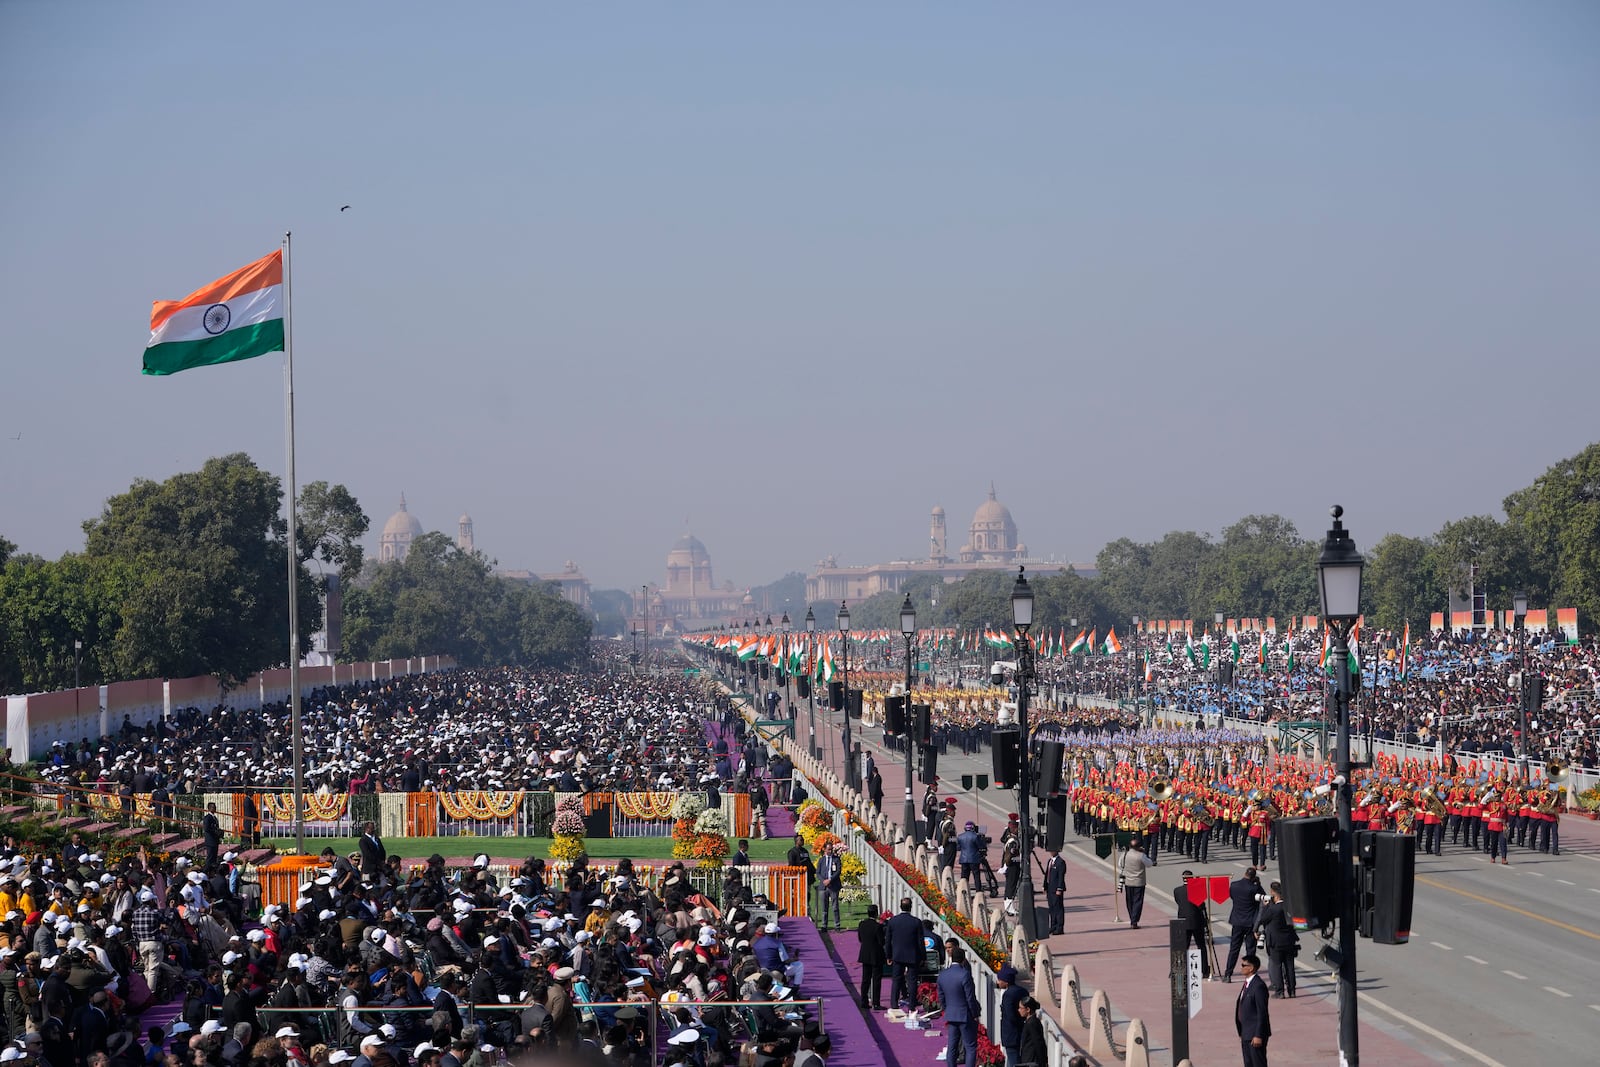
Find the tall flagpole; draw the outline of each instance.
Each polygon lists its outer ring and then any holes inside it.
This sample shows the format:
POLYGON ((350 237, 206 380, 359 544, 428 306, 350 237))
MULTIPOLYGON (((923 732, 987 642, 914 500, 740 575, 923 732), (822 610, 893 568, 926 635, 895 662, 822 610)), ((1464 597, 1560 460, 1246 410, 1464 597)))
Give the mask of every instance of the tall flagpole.
POLYGON ((303 756, 299 670, 299 648, 297 530, 297 491, 295 461, 294 403, 292 337, 291 232, 285 232, 283 242, 283 284, 284 302, 287 468, 288 498, 288 537, 287 541, 290 699, 293 761, 294 821, 297 853, 304 854, 303 756))

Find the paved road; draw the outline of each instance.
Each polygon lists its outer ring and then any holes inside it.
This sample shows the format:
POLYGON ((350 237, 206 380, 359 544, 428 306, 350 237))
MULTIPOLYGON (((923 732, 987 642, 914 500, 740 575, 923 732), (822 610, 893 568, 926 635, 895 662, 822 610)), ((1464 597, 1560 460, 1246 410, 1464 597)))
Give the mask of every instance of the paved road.
MULTIPOLYGON (((1447 844, 1443 857, 1419 856, 1411 942, 1403 946, 1383 946, 1361 938, 1358 945, 1362 1022, 1400 1039, 1431 1062, 1512 1066, 1530 1062, 1595 1062, 1600 1059, 1600 853, 1600 825, 1571 817, 1563 820, 1563 855, 1554 858, 1513 849, 1510 866, 1490 865, 1485 858, 1447 844)), ((958 797, 960 819, 977 810, 995 837, 1016 797, 990 789, 975 798, 956 789, 961 774, 990 771, 988 750, 970 757, 954 750, 940 759, 941 794, 958 797)), ((1179 857, 1164 857, 1152 875, 1149 908, 1164 913, 1184 866, 1200 874, 1239 874, 1246 863, 1238 850, 1213 849, 1210 865, 1191 864, 1179 857)), ((881 748, 881 731, 871 728, 855 734, 875 756, 885 781, 885 808, 897 820, 903 806, 903 758, 881 748)), ((1102 879, 1110 901, 1108 867, 1082 839, 1070 837, 1066 854, 1084 879, 1102 879)), ((1302 935, 1301 995, 1324 988, 1327 972, 1311 960, 1318 939, 1302 935)), ((1146 1017, 1146 1024, 1167 1043, 1167 1019, 1146 1017)), ((1106 982, 1091 960, 1080 965, 1091 985, 1106 982)), ((841 749, 836 731, 827 740, 835 767, 841 749)), ((1143 979, 1165 985, 1165 963, 1143 979)), ((1152 944, 1159 944, 1165 933, 1155 924, 1152 944)), ((1218 924, 1222 953, 1226 951, 1226 929, 1218 924)), ((805 741, 805 710, 801 709, 800 742, 805 741)), ((1272 863, 1263 876, 1270 882, 1277 867, 1272 863)))

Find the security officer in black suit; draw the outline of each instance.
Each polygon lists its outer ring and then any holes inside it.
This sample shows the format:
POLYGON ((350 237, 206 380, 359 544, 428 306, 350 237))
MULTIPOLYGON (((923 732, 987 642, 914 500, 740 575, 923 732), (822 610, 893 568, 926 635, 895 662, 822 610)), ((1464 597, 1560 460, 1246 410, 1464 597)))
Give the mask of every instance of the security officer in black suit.
POLYGON ((892 1005, 904 1007, 914 1003, 916 990, 915 985, 923 951, 923 924, 912 912, 912 901, 908 896, 900 900, 900 911, 886 923, 885 934, 888 950, 889 961, 893 968, 892 1005))
POLYGON ((1234 969, 1240 955, 1252 938, 1258 922, 1260 905, 1258 898, 1262 893, 1255 867, 1248 867, 1243 877, 1230 883, 1231 909, 1229 919, 1231 929, 1230 946, 1223 977, 1224 982, 1231 982, 1234 969))
MULTIPOLYGON (((1051 849, 1049 853, 1050 857, 1046 865, 1044 883, 1049 920, 1049 934, 1054 935, 1064 933, 1064 925, 1066 864, 1060 855, 1059 849, 1051 849)), ((1032 907, 1032 902, 1021 902, 1021 906, 1032 907)), ((1030 857, 1023 857, 1020 862, 1029 862, 1030 857)))
POLYGON ((1188 896, 1187 882, 1194 877, 1192 871, 1186 870, 1182 872, 1183 883, 1174 890, 1174 897, 1177 908, 1177 917, 1184 922, 1185 938, 1185 952, 1191 943, 1201 952, 1203 980, 1211 977, 1210 961, 1206 941, 1209 922, 1205 906, 1192 903, 1188 896))

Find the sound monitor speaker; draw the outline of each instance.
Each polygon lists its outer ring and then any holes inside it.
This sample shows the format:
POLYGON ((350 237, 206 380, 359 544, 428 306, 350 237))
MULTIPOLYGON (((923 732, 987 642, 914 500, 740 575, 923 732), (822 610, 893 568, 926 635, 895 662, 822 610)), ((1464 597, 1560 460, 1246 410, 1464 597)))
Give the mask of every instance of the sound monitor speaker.
POLYGON ((805 700, 809 698, 811 693, 811 683, 809 678, 803 675, 798 675, 795 682, 796 686, 796 691, 798 699, 805 700))
POLYGON ((859 689, 853 688, 849 691, 848 697, 849 703, 849 714, 851 718, 858 719, 862 718, 863 696, 863 691, 859 689))
POLYGON ((1044 824, 1045 828, 1045 843, 1047 850, 1060 850, 1064 845, 1067 821, 1067 798, 1061 795, 1050 797, 1046 803, 1044 824))
POLYGON ((992 768, 995 787, 1007 789, 1015 787, 1020 766, 1019 758, 1020 750, 1020 729, 1016 727, 1003 727, 992 730, 991 735, 992 768))
POLYGON ((1393 832, 1373 832, 1374 858, 1369 880, 1371 908, 1371 936, 1374 942, 1382 944, 1403 944, 1409 941, 1413 902, 1416 837, 1393 832))
POLYGON ((1230 662, 1221 662, 1219 665, 1219 680, 1221 685, 1226 686, 1232 685, 1234 674, 1234 665, 1230 662))
POLYGON ((921 747, 921 772, 919 780, 923 785, 936 783, 937 775, 937 750, 930 745, 921 747))
POLYGON ((828 705, 832 710, 840 710, 844 704, 844 688, 842 682, 831 681, 827 683, 828 705))
POLYGON ((932 744, 931 713, 931 706, 924 704, 913 705, 915 737, 917 743, 927 745, 932 744))
POLYGON ((771 669, 771 665, 764 661, 760 666, 760 675, 761 679, 765 680, 769 678, 771 669))
POLYGON ((1064 744, 1054 741, 1044 741, 1039 744, 1037 760, 1033 768, 1032 783, 1033 796, 1041 798, 1050 797, 1060 792, 1061 778, 1064 759, 1064 744))
POLYGON ((1337 820, 1331 815, 1282 819, 1277 824, 1281 857, 1280 877, 1290 922, 1298 930, 1317 929, 1336 919, 1337 896, 1336 892, 1337 864, 1336 853, 1328 846, 1337 839, 1337 820))
POLYGON ((891 735, 898 736, 905 732, 906 726, 906 714, 905 710, 906 698, 902 696, 887 696, 884 701, 885 717, 885 732, 891 735))

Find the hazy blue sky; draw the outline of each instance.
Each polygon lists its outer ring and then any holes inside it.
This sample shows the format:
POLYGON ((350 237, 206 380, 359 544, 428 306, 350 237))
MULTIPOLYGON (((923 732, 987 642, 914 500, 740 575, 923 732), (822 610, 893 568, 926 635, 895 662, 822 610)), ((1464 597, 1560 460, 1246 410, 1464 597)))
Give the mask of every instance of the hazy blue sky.
POLYGON ((0 5, 0 312, 6 324, 0 448, 0 534, 46 556, 81 547, 80 522, 138 475, 160 479, 238 449, 282 472, 281 359, 141 378, 151 300, 175 298, 273 249, 293 228, 300 479, 346 482, 379 527, 402 493, 430 530, 472 512, 480 546, 506 566, 554 570, 571 557, 602 587, 661 579, 665 552, 688 525, 710 548, 719 580, 758 584, 831 553, 848 563, 925 555, 929 507, 947 507, 955 546, 992 479, 1033 552, 1090 560, 1108 538, 1220 527, 1249 512, 1281 512, 1314 535, 1337 498, 1360 545, 1482 511, 1600 435, 1595 409, 1600 303, 1600 5, 1588 2, 1289 5, 1141 4, 147 4, 11 1, 0 5))

